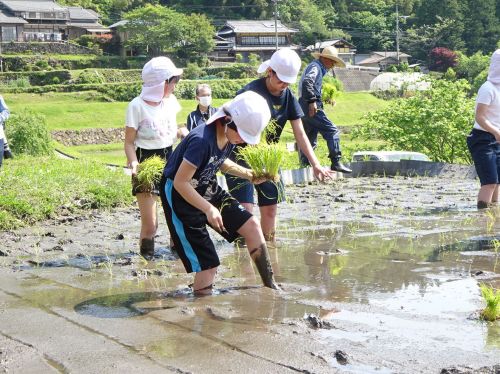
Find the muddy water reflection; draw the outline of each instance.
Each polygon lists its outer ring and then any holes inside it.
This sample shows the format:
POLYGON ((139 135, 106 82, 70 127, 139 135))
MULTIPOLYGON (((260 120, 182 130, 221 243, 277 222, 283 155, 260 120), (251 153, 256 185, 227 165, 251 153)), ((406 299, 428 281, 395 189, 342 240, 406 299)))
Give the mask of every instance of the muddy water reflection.
MULTIPOLYGON (((333 319, 365 323, 373 328, 382 326, 394 334, 408 334, 413 337, 409 341, 421 346, 435 340, 448 346, 481 351, 485 344, 495 347, 500 345, 499 324, 471 323, 465 322, 459 330, 444 320, 465 321, 483 306, 478 286, 481 281, 500 288, 500 239, 491 234, 497 230, 497 220, 491 218, 493 214, 467 211, 454 211, 450 213, 450 209, 420 209, 416 213, 402 214, 398 211, 393 215, 372 213, 368 214, 349 214, 326 223, 320 224, 295 217, 284 222, 280 234, 283 247, 280 251, 279 281, 314 285, 301 293, 302 297, 310 300, 312 304, 328 305, 332 302, 361 303, 374 308, 379 312, 361 313, 344 310, 334 315, 333 319)), ((339 333, 324 332, 325 340, 339 333)), ((360 336, 352 336, 353 341, 360 336)))

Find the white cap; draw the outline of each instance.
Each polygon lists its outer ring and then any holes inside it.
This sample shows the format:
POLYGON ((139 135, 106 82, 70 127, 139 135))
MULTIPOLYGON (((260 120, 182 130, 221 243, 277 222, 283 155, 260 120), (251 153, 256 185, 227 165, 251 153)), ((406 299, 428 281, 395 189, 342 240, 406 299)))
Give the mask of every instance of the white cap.
POLYGON ((490 64, 488 77, 487 80, 496 85, 500 85, 500 49, 497 49, 492 55, 490 64))
POLYGON ((238 95, 232 100, 226 103, 220 108, 205 122, 209 125, 219 118, 225 117, 227 112, 236 126, 239 135, 246 144, 259 144, 260 138, 262 132, 271 119, 271 115, 268 103, 262 96, 252 91, 247 91, 238 95))
POLYGON ((170 59, 166 57, 155 57, 145 64, 142 70, 142 76, 143 84, 140 96, 143 100, 157 102, 161 101, 164 95, 164 89, 165 81, 174 76, 179 76, 183 73, 183 69, 178 69, 170 59))
POLYGON ((277 75, 280 80, 286 83, 295 83, 301 66, 301 62, 300 58, 296 52, 288 48, 284 48, 275 52, 271 57, 271 59, 267 60, 261 64, 257 70, 259 74, 264 73, 269 67, 276 72, 277 75))

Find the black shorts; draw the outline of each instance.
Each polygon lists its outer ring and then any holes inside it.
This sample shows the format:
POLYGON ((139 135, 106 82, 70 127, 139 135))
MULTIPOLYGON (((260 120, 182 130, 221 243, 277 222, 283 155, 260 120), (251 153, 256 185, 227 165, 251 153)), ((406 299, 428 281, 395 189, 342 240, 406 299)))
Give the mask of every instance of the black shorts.
MULTIPOLYGON (((160 186, 160 196, 170 234, 176 250, 188 273, 206 270, 219 266, 220 262, 207 228, 208 221, 206 216, 203 212, 189 204, 174 188, 172 180, 163 177, 160 186)), ((220 211, 226 232, 220 233, 227 241, 232 242, 240 235, 236 232, 253 216, 236 200, 219 186, 214 178, 203 197, 220 211)))
POLYGON ((498 184, 500 183, 500 145, 496 140, 493 134, 479 129, 473 129, 469 136, 467 138, 467 145, 471 154, 481 185, 498 184))
MULTIPOLYGON (((140 163, 149 158, 156 155, 163 159, 163 160, 167 161, 170 156, 172 152, 172 146, 166 148, 147 150, 149 149, 137 148, 136 151, 136 156, 139 163, 140 163)), ((159 187, 160 183, 158 182, 154 187, 152 191, 143 191, 139 185, 136 177, 132 175, 132 194, 134 197, 138 193, 148 192, 159 196, 159 187)))

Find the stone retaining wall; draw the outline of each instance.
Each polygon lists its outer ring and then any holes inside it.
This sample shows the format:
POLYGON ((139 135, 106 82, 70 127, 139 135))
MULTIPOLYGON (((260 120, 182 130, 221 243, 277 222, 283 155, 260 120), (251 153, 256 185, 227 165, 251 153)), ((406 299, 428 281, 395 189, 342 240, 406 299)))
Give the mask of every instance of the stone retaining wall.
POLYGON ((35 54, 83 54, 96 55, 95 51, 88 48, 71 43, 63 42, 2 42, 1 44, 3 53, 25 53, 29 52, 35 54))
POLYGON ((51 134, 53 139, 66 146, 82 145, 89 144, 106 144, 123 142, 125 133, 124 128, 105 128, 103 129, 68 130, 64 130, 52 131, 51 134))

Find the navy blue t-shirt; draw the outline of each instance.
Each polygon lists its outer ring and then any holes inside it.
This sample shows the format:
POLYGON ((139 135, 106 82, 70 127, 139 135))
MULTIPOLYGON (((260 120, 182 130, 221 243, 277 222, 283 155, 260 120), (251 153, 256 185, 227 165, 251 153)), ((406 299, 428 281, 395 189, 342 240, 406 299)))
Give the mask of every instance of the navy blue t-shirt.
POLYGON ((178 169, 184 159, 189 163, 197 168, 191 181, 192 186, 202 195, 203 195, 218 171, 222 164, 228 157, 234 148, 234 144, 228 143, 222 151, 217 147, 217 140, 216 123, 208 125, 202 124, 191 131, 180 143, 175 149, 169 158, 164 170, 165 177, 173 180, 178 169))
POLYGON ((286 88, 281 94, 280 96, 273 96, 268 90, 266 86, 266 78, 264 77, 251 82, 238 91, 237 95, 246 91, 253 91, 265 98, 268 103, 272 119, 276 120, 277 124, 274 132, 266 132, 266 139, 268 143, 274 143, 278 142, 281 134, 285 125, 288 120, 295 120, 304 116, 304 113, 295 97, 290 89, 286 88))

